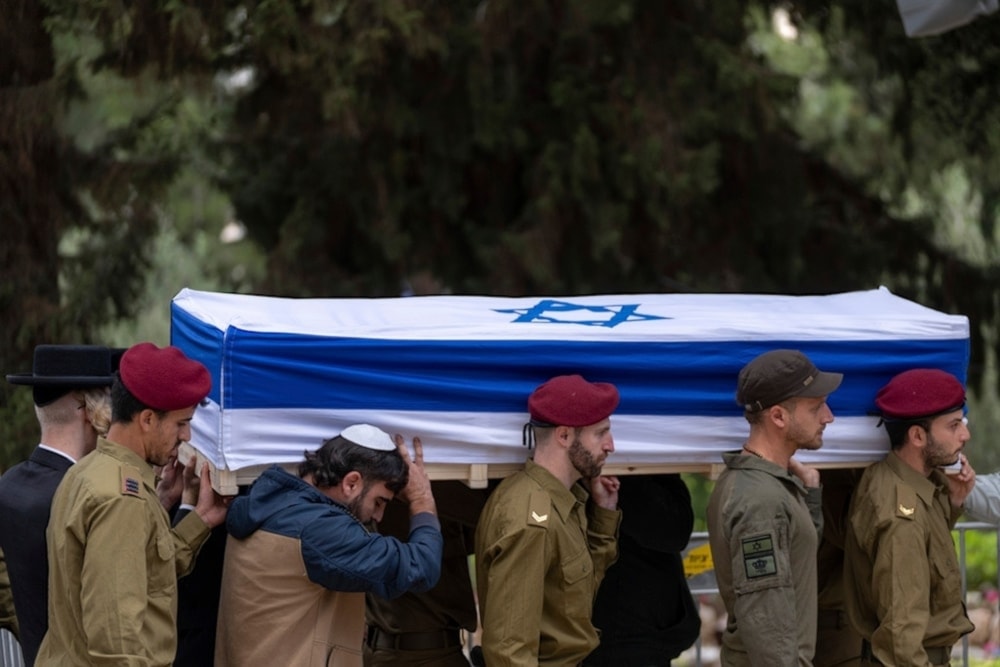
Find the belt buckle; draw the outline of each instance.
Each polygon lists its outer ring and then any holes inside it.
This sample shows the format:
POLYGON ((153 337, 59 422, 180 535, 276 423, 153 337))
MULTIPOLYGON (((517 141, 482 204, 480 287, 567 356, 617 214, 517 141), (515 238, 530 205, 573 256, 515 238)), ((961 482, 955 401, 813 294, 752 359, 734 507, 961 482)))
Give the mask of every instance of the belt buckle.
POLYGON ((455 629, 444 629, 433 631, 402 633, 396 634, 386 632, 375 626, 370 626, 366 639, 367 645, 373 650, 413 651, 443 649, 462 645, 460 631, 455 629))

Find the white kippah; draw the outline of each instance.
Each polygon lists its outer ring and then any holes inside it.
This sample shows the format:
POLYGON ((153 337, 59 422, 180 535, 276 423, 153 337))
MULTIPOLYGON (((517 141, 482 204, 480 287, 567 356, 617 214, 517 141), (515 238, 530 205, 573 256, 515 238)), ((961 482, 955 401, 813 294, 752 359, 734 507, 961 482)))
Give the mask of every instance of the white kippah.
POLYGON ((368 424, 356 424, 348 427, 343 430, 340 435, 347 440, 353 443, 370 449, 382 451, 392 451, 397 448, 392 438, 386 433, 380 429, 368 424))

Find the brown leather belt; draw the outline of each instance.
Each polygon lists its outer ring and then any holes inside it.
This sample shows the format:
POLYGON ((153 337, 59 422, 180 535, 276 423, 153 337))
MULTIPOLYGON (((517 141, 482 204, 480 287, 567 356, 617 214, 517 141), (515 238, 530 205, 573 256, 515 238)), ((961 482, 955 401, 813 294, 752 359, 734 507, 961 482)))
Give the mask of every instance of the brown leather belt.
POLYGON ((412 651, 440 649, 461 646, 460 630, 452 629, 424 632, 411 632, 395 634, 387 633, 375 627, 369 626, 366 642, 368 646, 374 650, 389 650, 412 651))
MULTIPOLYGON (((949 663, 951 656, 951 647, 926 647, 925 645, 924 650, 928 657, 928 660, 934 665, 943 665, 949 663)), ((874 656, 870 642, 866 640, 862 640, 862 663, 865 664, 881 665, 882 663, 874 656)))

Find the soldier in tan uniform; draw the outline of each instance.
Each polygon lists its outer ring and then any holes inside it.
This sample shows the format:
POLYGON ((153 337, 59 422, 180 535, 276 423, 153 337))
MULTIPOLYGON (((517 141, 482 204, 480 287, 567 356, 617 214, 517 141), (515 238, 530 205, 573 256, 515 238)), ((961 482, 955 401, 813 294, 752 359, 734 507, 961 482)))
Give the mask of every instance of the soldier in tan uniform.
POLYGON ((891 450, 885 459, 868 467, 852 497, 845 546, 845 584, 846 608, 850 622, 863 638, 862 665, 949 665, 952 646, 974 627, 966 615, 961 590, 961 575, 950 531, 961 514, 963 502, 974 484, 975 475, 961 453, 970 436, 963 414, 965 391, 959 379, 938 369, 915 369, 898 374, 877 393, 876 403, 890 439, 891 450), (963 465, 959 473, 948 477, 938 468, 961 460, 963 465))
POLYGON ((710 544, 719 590, 727 611, 727 624, 722 640, 721 658, 723 666, 811 665, 815 647, 817 608, 817 549, 822 523, 819 472, 796 461, 792 456, 798 449, 815 450, 822 446, 823 429, 834 420, 825 398, 841 384, 842 374, 822 372, 798 350, 773 350, 751 360, 739 373, 736 397, 750 426, 750 434, 741 452, 724 454, 725 469, 713 489, 707 511, 710 544))
POLYGON ((620 402, 617 388, 607 383, 589 383, 579 375, 557 376, 537 388, 527 401, 531 418, 525 433, 538 439, 533 459, 526 462, 525 469, 505 479, 490 497, 480 517, 475 538, 477 581, 483 630, 482 646, 486 664, 490 667, 579 664, 598 644, 598 634, 591 621, 593 601, 605 571, 617 556, 617 532, 621 514, 617 509, 618 479, 599 475, 606 457, 614 450, 609 417, 620 402))
POLYGON ((55 494, 47 534, 49 565, 49 623, 35 665, 59 667, 109 664, 159 666, 173 663, 176 641, 175 614, 178 576, 187 573, 210 528, 224 521, 226 502, 212 491, 206 467, 203 471, 197 507, 172 530, 167 515, 157 496, 153 465, 165 465, 176 456, 180 442, 190 439, 190 422, 197 405, 207 396, 211 381, 207 369, 174 347, 159 348, 151 343, 139 343, 125 352, 112 387, 112 423, 106 438, 99 438, 96 450, 68 470, 55 494))
MULTIPOLYGON (((468 667, 469 662, 463 651, 462 630, 470 634, 477 630, 478 618, 468 558, 473 551, 473 534, 476 522, 488 494, 487 489, 473 489, 458 481, 438 481, 431 485, 437 505, 443 539, 443 551, 440 580, 432 589, 423 593, 409 592, 390 601, 369 591, 366 595, 366 620, 368 625, 364 658, 365 667, 468 667)), ((409 510, 402 501, 395 500, 388 505, 378 528, 380 533, 405 540, 409 534, 409 510)))

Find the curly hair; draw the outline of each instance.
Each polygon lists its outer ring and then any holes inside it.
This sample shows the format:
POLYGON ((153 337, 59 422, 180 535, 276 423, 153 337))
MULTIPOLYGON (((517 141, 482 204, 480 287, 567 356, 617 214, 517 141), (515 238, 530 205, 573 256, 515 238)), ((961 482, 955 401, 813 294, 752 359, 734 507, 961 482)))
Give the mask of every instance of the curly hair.
POLYGON ((106 387, 87 388, 82 392, 87 416, 97 433, 102 437, 106 436, 111 423, 111 401, 110 388, 106 387))
POLYGON ((349 472, 358 471, 367 484, 374 482, 384 482, 387 488, 394 493, 400 492, 408 483, 408 466, 397 450, 386 451, 374 450, 354 443, 338 435, 324 441, 321 447, 314 452, 304 451, 304 460, 299 466, 298 471, 299 477, 313 476, 316 486, 320 488, 330 488, 338 485, 349 472))

